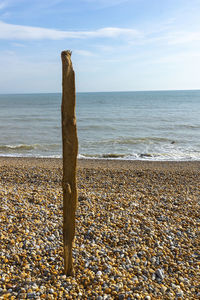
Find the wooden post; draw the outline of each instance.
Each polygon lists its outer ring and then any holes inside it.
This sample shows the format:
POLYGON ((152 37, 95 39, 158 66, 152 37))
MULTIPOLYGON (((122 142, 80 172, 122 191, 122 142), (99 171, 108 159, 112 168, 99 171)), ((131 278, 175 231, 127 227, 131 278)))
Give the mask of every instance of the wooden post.
POLYGON ((73 275, 72 248, 75 232, 75 214, 77 203, 76 171, 77 162, 78 144, 75 110, 75 75, 72 64, 71 59, 71 51, 64 51, 61 53, 62 65, 62 133, 63 157, 63 183, 62 181, 63 189, 63 230, 64 252, 64 271, 67 276, 73 275))

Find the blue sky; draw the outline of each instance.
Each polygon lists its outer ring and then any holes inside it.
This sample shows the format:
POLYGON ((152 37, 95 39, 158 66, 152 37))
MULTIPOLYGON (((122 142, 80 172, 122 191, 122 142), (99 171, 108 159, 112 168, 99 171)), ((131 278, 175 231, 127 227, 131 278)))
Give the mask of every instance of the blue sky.
POLYGON ((191 89, 200 89, 200 0, 0 0, 0 93, 61 92, 61 63, 60 54, 62 50, 72 49, 72 59, 76 75, 76 86, 78 92, 96 91, 123 91, 146 90, 191 89))

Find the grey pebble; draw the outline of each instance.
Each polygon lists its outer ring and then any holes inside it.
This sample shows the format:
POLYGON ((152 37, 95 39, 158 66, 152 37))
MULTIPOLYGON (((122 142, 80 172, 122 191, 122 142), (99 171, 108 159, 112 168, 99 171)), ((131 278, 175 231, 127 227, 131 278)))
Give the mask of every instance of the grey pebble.
POLYGON ((164 278, 164 273, 162 269, 157 269, 155 273, 162 281, 164 278))
POLYGON ((184 293, 183 292, 182 290, 181 290, 177 292, 176 295, 177 298, 181 297, 182 298, 184 293))
POLYGON ((54 293, 54 289, 50 288, 52 289, 49 289, 49 293, 52 294, 54 293))
POLYGON ((36 293, 34 292, 32 293, 27 293, 27 298, 34 299, 36 297, 36 293))
POLYGON ((155 280, 156 278, 155 272, 153 275, 152 273, 152 280, 155 280))

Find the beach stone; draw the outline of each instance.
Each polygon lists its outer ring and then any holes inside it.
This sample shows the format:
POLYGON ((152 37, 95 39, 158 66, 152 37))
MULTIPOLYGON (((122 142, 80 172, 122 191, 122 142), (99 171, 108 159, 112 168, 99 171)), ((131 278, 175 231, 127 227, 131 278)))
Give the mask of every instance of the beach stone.
POLYGON ((155 273, 157 275, 159 279, 163 280, 165 276, 164 275, 164 271, 161 269, 157 269, 155 273))
POLYGON ((173 283, 171 285, 172 289, 177 290, 181 289, 180 288, 180 286, 173 283))
POLYGON ((155 258, 154 256, 150 258, 150 262, 153 264, 157 263, 156 262, 156 256, 155 258))
POLYGON ((176 294, 177 299, 178 298, 182 298, 184 294, 182 290, 179 290, 176 294))
POLYGON ((156 275, 157 274, 153 273, 151 278, 153 279, 151 280, 155 280, 156 279, 156 275))
POLYGON ((35 292, 31 292, 33 293, 27 293, 27 298, 33 299, 37 297, 35 296, 37 296, 35 292))
POLYGON ((99 270, 96 274, 96 276, 101 277, 102 276, 102 272, 100 271, 99 270))
POLYGON ((34 290, 38 289, 38 286, 35 282, 32 286, 33 291, 34 290))
POLYGON ((167 289, 167 287, 163 285, 161 287, 161 291, 164 295, 166 293, 167 289))
POLYGON ((20 293, 19 295, 20 299, 26 299, 27 294, 25 293, 20 293))

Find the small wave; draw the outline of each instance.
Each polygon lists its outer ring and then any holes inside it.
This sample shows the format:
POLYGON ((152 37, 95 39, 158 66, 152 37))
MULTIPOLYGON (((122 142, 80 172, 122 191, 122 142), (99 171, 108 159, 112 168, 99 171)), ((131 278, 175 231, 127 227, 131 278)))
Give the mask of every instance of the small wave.
POLYGON ((95 144, 108 145, 116 144, 121 145, 132 145, 143 144, 160 143, 170 143, 175 141, 170 140, 172 139, 157 137, 153 137, 135 138, 123 138, 124 137, 120 138, 112 139, 103 140, 96 142, 95 143, 95 144))
POLYGON ((25 150, 32 150, 36 148, 35 146, 37 145, 29 145, 21 144, 19 145, 4 145, 0 146, 0 151, 10 151, 25 150))
POLYGON ((154 157, 154 155, 149 153, 143 153, 139 154, 139 157, 142 158, 150 158, 154 157))
POLYGON ((79 154, 78 157, 80 159, 110 159, 108 158, 112 159, 116 159, 120 158, 122 159, 128 156, 125 154, 121 154, 109 153, 107 154, 86 154, 82 155, 84 154, 79 154))
POLYGON ((200 153, 198 150, 197 152, 193 151, 170 151, 170 148, 169 151, 165 152, 148 152, 146 153, 144 152, 128 154, 115 154, 110 153, 104 154, 90 154, 92 155, 87 154, 81 155, 83 154, 79 154, 78 158, 85 159, 112 159, 127 160, 158 161, 195 161, 200 160, 200 153))
POLYGON ((119 154, 114 154, 110 153, 108 154, 104 154, 99 157, 106 158, 123 158, 127 155, 119 154))
POLYGON ((177 126, 178 128, 191 129, 199 129, 200 127, 200 125, 185 124, 181 124, 177 126))
POLYGON ((58 148, 60 146, 56 144, 43 144, 45 145, 39 144, 19 144, 17 145, 0 145, 0 151, 3 152, 15 152, 35 150, 53 150, 58 148))

